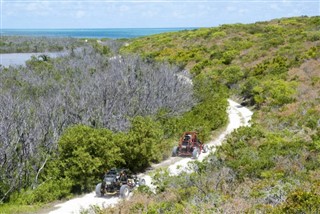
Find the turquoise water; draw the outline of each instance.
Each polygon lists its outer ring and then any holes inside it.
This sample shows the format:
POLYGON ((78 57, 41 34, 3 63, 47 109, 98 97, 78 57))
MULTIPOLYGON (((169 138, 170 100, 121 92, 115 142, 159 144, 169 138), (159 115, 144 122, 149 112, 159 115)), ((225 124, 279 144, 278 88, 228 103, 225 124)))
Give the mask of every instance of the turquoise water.
POLYGON ((24 65, 27 60, 31 59, 32 56, 38 57, 39 55, 44 54, 45 54, 53 58, 56 57, 65 55, 64 54, 63 52, 59 53, 60 52, 56 52, 54 53, 12 53, 0 54, 0 65, 6 67, 18 65, 24 65))
POLYGON ((106 29, 1 29, 0 34, 3 36, 34 36, 57 37, 61 37, 84 38, 110 38, 114 39, 125 38, 132 38, 162 33, 167 32, 175 32, 185 30, 191 30, 197 28, 111 28, 106 29))

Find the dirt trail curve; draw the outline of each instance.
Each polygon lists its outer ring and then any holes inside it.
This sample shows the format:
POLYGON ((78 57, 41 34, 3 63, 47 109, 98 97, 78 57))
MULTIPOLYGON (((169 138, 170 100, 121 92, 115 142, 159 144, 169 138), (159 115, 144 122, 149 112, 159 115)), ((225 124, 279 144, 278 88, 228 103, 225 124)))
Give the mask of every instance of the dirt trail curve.
MULTIPOLYGON (((111 206, 118 203, 120 199, 116 196, 112 197, 96 197, 94 191, 81 197, 75 198, 60 204, 55 205, 54 210, 48 213, 51 214, 78 214, 82 209, 87 209, 91 206, 96 206, 104 207, 111 206)), ((229 123, 225 131, 222 133, 215 139, 209 142, 208 144, 212 152, 215 152, 215 147, 221 145, 226 136, 234 130, 242 126, 249 126, 252 113, 250 110, 231 100, 228 100, 229 104, 228 111, 229 119, 229 123)), ((187 171, 187 162, 194 161, 190 158, 186 158, 172 157, 164 161, 159 164, 154 165, 153 168, 157 168, 161 167, 168 166, 169 172, 173 175, 179 174, 182 170, 187 171)), ((151 184, 151 177, 146 175, 142 174, 139 176, 145 177, 147 185, 151 184)), ((210 153, 204 153, 197 159, 201 161, 210 153)))

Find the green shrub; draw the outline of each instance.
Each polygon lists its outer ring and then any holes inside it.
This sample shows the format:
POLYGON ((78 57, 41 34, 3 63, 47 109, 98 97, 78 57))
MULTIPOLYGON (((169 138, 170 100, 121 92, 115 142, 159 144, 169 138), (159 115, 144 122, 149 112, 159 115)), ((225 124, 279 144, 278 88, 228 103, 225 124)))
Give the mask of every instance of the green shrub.
POLYGON ((186 207, 181 204, 177 203, 174 201, 162 201, 164 202, 156 203, 149 205, 147 213, 154 214, 162 213, 167 214, 171 213, 173 214, 177 214, 184 213, 184 208, 186 207))
POLYGON ((264 50, 277 47, 277 46, 282 45, 286 42, 285 41, 281 36, 276 36, 278 37, 274 37, 269 39, 264 42, 262 47, 260 48, 263 50, 264 50))
POLYGON ((47 203, 52 201, 57 200, 71 196, 71 191, 72 183, 70 179, 66 178, 62 179, 57 179, 59 180, 52 179, 42 183, 34 189, 27 189, 15 194, 11 195, 10 200, 10 201, 14 201, 15 204, 24 205, 29 205, 47 203))
POLYGON ((285 213, 319 213, 320 211, 320 195, 316 193, 312 192, 308 192, 303 190, 297 190, 288 195, 288 196, 284 204, 280 206, 280 211, 284 212, 285 213))
POLYGON ((281 57, 282 56, 278 56, 270 60, 266 60, 261 63, 260 63, 254 67, 250 74, 255 76, 264 75, 264 76, 269 75, 274 75, 279 76, 288 71, 288 65, 287 58, 281 57))
POLYGON ((239 51, 235 50, 231 50, 224 52, 222 55, 222 62, 227 65, 231 64, 232 60, 235 59, 236 56, 239 55, 239 51))
POLYGON ((58 199, 59 200, 71 196, 71 191, 72 183, 70 179, 68 178, 61 178, 57 180, 48 180, 48 181, 44 183, 39 185, 36 189, 32 191, 31 195, 32 201, 27 201, 30 203, 28 204, 33 204, 37 202, 42 202, 47 203, 58 199))
POLYGON ((107 169, 117 166, 123 163, 124 161, 120 151, 120 147, 115 144, 112 132, 106 129, 95 129, 81 125, 68 128, 61 137, 59 141, 59 157, 57 161, 57 164, 60 170, 61 177, 67 177, 71 179, 73 186, 73 192, 77 192, 88 191, 92 189, 92 186, 103 173, 107 169))
POLYGON ((131 122, 131 126, 130 130, 126 136, 122 135, 122 143, 121 150, 123 153, 123 157, 125 161, 127 167, 134 171, 139 171, 143 170, 147 167, 153 162, 161 160, 163 152, 163 144, 165 143, 163 140, 163 135, 164 135, 159 122, 156 122, 149 117, 143 117, 139 116, 134 118, 131 122))
POLYGON ((237 83, 239 81, 243 78, 244 74, 239 66, 229 66, 231 67, 227 67, 222 73, 222 76, 225 78, 226 82, 226 83, 229 87, 233 84, 237 83))
POLYGON ((307 32, 307 40, 312 42, 319 41, 320 39, 320 33, 318 32, 307 32))
POLYGON ((297 84, 294 82, 289 82, 282 80, 268 80, 261 83, 260 86, 256 86, 253 88, 254 100, 256 104, 260 105, 265 102, 266 102, 272 106, 281 106, 290 102, 294 101, 294 96, 296 92, 296 88, 297 84))
POLYGON ((227 36, 227 33, 223 31, 217 31, 219 32, 215 32, 211 34, 211 37, 214 38, 218 39, 219 38, 223 38, 227 36))
POLYGON ((318 50, 320 50, 319 46, 314 46, 312 47, 308 50, 305 52, 303 57, 306 59, 315 59, 319 57, 320 55, 320 51, 318 50))

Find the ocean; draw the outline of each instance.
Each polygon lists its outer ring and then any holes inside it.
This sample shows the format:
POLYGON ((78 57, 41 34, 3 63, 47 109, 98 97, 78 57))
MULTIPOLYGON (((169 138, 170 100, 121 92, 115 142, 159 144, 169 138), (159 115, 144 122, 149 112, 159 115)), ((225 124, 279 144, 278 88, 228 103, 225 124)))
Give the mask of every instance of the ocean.
MULTIPOLYGON (((109 29, 0 29, 0 36, 24 36, 43 37, 56 37, 61 38, 65 37, 76 38, 108 38, 112 39, 129 38, 127 39, 167 32, 175 32, 185 30, 192 30, 198 28, 115 28, 109 29)), ((34 53, 10 53, 8 54, 0 54, 0 65, 7 67, 11 65, 22 65, 33 55, 38 56, 34 53)), ((50 55, 52 58, 61 53, 45 53, 50 55)))
POLYGON ((150 35, 162 33, 167 32, 175 32, 185 30, 192 30, 198 28, 187 28, 117 28, 95 29, 0 29, 0 36, 35 36, 56 37, 60 37, 83 38, 109 38, 113 39, 128 38, 133 38, 150 35))

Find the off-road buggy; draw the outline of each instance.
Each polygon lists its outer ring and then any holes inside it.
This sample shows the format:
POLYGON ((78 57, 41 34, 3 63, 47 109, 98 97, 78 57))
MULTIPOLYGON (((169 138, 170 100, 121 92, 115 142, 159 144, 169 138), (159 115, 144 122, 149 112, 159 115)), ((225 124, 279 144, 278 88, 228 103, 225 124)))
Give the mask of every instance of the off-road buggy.
POLYGON ((201 141, 198 139, 197 132, 193 131, 188 131, 190 132, 184 132, 182 136, 179 141, 179 145, 174 147, 172 152, 172 156, 191 156, 196 159, 198 158, 202 151, 203 152, 205 153, 208 152, 208 147, 207 145, 203 145, 201 141))
POLYGON ((95 191, 97 196, 100 197, 104 195, 110 195, 121 194, 119 195, 123 198, 127 198, 128 197, 130 192, 136 187, 143 185, 145 185, 145 181, 144 179, 140 179, 135 175, 133 175, 131 171, 127 169, 121 169, 113 168, 106 173, 102 182, 102 183, 97 184, 96 187, 95 191))

